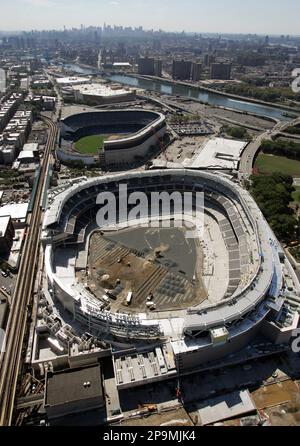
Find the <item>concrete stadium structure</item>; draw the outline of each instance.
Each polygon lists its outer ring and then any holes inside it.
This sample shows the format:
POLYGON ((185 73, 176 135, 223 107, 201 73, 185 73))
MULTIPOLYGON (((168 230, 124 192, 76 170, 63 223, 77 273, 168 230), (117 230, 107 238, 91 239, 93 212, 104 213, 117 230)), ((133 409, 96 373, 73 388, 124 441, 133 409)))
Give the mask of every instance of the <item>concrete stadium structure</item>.
POLYGON ((142 110, 129 110, 105 111, 90 111, 69 116, 60 122, 60 128, 59 147, 57 152, 58 158, 62 161, 81 161, 86 165, 100 164, 104 167, 119 166, 125 167, 137 162, 139 160, 147 159, 151 153, 151 146, 158 146, 160 139, 165 135, 166 127, 165 116, 157 112, 142 110), (96 134, 111 135, 117 135, 116 139, 109 138, 105 140, 103 150, 96 156, 88 154, 82 154, 76 151, 74 144, 79 139, 83 137, 96 134))
MULTIPOLYGON (((143 345, 149 351, 159 345, 172 351, 177 371, 186 372, 191 371, 200 365, 223 359, 246 348, 257 335, 262 335, 275 344, 288 344, 299 321, 300 287, 296 276, 277 240, 250 194, 226 175, 189 170, 175 169, 127 173, 93 179, 85 179, 54 196, 45 217, 43 239, 45 247, 45 263, 50 293, 54 300, 58 300, 74 319, 96 337, 121 349, 141 349, 143 345), (119 183, 127 184, 129 192, 203 192, 205 199, 205 235, 199 234, 199 243, 203 243, 201 237, 208 240, 204 247, 206 263, 202 274, 209 276, 206 281, 208 299, 201 304, 176 311, 159 311, 153 312, 142 309, 140 314, 116 313, 105 310, 104 302, 96 298, 76 277, 76 272, 85 269, 89 238, 97 228, 95 220, 98 209, 96 198, 100 192, 109 191, 118 195, 119 183)), ((128 222, 119 221, 115 229, 127 227, 128 222)), ((161 214, 156 218, 163 220, 165 215, 161 214)), ((130 222, 137 226, 141 221, 130 222)))

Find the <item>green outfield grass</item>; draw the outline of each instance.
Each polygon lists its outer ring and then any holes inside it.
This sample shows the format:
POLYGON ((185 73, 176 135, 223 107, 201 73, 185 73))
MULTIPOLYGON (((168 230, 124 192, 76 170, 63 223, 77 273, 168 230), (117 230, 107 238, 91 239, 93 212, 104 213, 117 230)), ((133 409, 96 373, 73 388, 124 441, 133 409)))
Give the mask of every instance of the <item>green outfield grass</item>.
POLYGON ((260 174, 271 174, 275 172, 279 172, 287 174, 293 177, 300 177, 300 161, 289 159, 284 157, 262 154, 260 154, 257 159, 255 166, 259 171, 260 174))
POLYGON ((294 201, 300 204, 300 186, 295 186, 296 191, 292 194, 293 198, 294 201))
POLYGON ((90 154, 95 155, 99 152, 98 151, 103 149, 103 146, 105 139, 103 135, 93 135, 91 136, 83 137, 75 143, 75 149, 79 152, 83 154, 90 154))

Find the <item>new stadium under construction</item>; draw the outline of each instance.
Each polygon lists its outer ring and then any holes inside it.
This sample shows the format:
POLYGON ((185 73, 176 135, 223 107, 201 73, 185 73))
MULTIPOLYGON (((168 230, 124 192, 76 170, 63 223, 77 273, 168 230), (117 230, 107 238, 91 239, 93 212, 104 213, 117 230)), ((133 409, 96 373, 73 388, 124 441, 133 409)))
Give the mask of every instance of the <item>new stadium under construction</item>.
POLYGON ((112 349, 118 389, 150 380, 158 380, 179 372, 188 373, 202 365, 220 361, 246 349, 255 337, 263 337, 275 345, 288 345, 299 322, 300 288, 296 276, 284 252, 251 195, 228 175, 181 169, 125 173, 91 179, 81 178, 64 188, 52 190, 44 223, 43 238, 49 299, 58 316, 62 311, 70 316, 65 327, 61 321, 53 331, 56 319, 49 314, 46 302, 40 304, 38 329, 40 333, 49 329, 62 352, 85 332, 112 349), (119 184, 126 184, 129 192, 157 192, 202 193, 204 197, 204 217, 202 230, 192 239, 186 238, 186 232, 194 220, 197 209, 195 201, 189 215, 185 214, 183 227, 164 228, 163 222, 167 217, 174 222, 183 217, 172 205, 166 212, 160 209, 157 215, 150 218, 157 223, 145 228, 146 217, 126 221, 118 217, 114 225, 97 226, 97 195, 103 192, 112 192, 119 201, 119 184), (135 367, 123 366, 122 355, 127 358, 131 355, 137 362, 135 367), (149 362, 149 369, 144 364, 145 360, 149 362))

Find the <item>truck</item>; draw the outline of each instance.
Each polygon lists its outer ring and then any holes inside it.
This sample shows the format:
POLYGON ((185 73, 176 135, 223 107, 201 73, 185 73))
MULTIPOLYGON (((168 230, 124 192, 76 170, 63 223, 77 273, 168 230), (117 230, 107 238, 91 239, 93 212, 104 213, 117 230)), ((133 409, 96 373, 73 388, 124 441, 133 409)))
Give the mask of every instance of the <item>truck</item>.
POLYGON ((127 301, 127 305, 130 305, 132 301, 133 295, 132 291, 130 291, 127 296, 126 303, 127 301))

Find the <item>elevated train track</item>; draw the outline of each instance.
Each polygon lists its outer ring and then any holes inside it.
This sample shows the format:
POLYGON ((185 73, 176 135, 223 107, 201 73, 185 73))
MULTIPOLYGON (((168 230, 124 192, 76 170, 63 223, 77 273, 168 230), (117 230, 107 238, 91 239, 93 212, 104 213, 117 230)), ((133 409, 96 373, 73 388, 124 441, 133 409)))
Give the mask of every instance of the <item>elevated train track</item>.
POLYGON ((32 205, 28 215, 27 225, 28 225, 25 243, 23 249, 17 282, 14 295, 12 301, 6 332, 6 350, 0 366, 0 426, 8 426, 12 424, 18 383, 18 379, 22 369, 22 356, 24 349, 24 342, 28 325, 28 321, 31 316, 31 306, 33 294, 34 281, 36 276, 37 268, 37 263, 42 225, 43 209, 41 205, 47 181, 47 174, 50 164, 52 148, 55 147, 57 131, 56 125, 49 118, 44 118, 49 128, 49 133, 44 155, 32 205))

